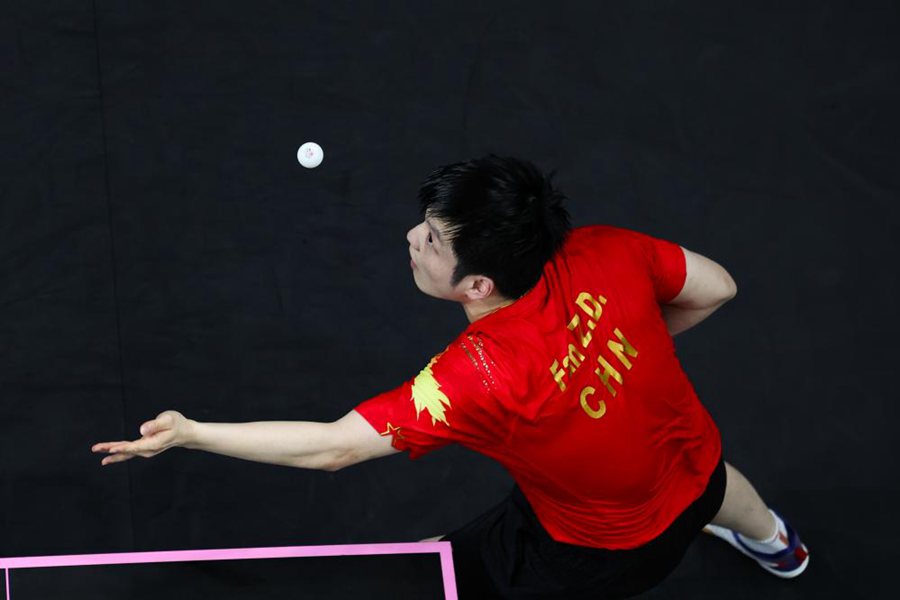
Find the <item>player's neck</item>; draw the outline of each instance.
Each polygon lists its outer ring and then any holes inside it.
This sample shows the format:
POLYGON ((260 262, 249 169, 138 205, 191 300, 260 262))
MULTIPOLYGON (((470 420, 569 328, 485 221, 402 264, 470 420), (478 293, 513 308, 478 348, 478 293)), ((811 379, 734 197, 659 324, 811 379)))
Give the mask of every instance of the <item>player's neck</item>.
POLYGON ((492 297, 483 300, 473 301, 463 304, 463 308, 470 323, 474 322, 488 315, 514 303, 516 301, 502 297, 492 297))

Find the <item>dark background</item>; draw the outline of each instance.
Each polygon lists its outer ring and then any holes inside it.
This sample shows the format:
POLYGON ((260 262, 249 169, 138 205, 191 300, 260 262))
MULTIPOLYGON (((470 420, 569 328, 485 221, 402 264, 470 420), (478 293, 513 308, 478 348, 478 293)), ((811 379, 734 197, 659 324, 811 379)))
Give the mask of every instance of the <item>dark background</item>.
POLYGON ((294 470, 181 450, 105 468, 88 449, 97 441, 134 438, 140 423, 171 407, 201 421, 331 420, 414 374, 467 324, 461 307, 420 294, 410 275, 405 232, 417 222, 417 184, 436 166, 493 152, 520 156, 557 173, 575 224, 611 223, 674 241, 723 263, 738 282, 738 296, 702 325, 675 338, 681 361, 723 433, 726 456, 801 533, 813 556, 808 572, 789 583, 774 578, 721 542, 702 536, 673 576, 647 598, 892 598, 886 576, 896 563, 900 493, 895 456, 900 130, 900 22, 896 2, 314 2, 6 1, 0 11, 0 556, 418 540, 448 532, 497 502, 512 484, 501 467, 462 448, 447 448, 413 463, 402 454, 331 473, 294 470), (324 163, 312 171, 297 164, 295 150, 310 139, 324 147, 324 163))

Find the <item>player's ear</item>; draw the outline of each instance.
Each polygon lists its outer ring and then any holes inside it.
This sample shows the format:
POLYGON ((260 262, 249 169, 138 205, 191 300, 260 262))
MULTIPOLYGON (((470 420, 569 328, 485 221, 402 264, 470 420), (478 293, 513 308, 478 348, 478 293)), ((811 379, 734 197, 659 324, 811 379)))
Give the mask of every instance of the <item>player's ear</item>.
POLYGON ((478 275, 474 277, 466 293, 470 300, 480 300, 488 298, 493 292, 495 288, 493 280, 485 276, 478 275))

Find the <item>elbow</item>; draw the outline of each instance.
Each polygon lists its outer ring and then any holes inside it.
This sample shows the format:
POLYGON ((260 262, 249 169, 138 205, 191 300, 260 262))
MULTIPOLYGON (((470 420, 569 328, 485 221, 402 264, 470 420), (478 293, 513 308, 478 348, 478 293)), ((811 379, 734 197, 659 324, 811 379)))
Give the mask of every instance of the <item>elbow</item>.
POLYGON ((719 305, 724 304, 736 296, 737 292, 737 285, 730 273, 723 268, 720 268, 720 272, 717 284, 717 287, 719 291, 719 305))
POLYGON ((343 454, 332 452, 323 452, 317 454, 295 457, 286 464, 293 467, 302 469, 335 472, 340 470, 350 464, 343 454))
POLYGON ((336 472, 342 469, 345 465, 338 463, 327 463, 320 467, 320 470, 331 472, 336 472))
POLYGON ((321 470, 331 472, 336 472, 344 468, 352 465, 358 462, 351 451, 343 451, 341 452, 334 452, 322 458, 319 468, 321 470))
POLYGON ((722 300, 722 304, 731 300, 736 296, 737 290, 737 286, 731 286, 727 291, 722 300))
POLYGON ((733 299, 737 293, 737 287, 736 283, 733 278, 729 275, 727 279, 728 286, 727 289, 727 294, 725 298, 726 301, 733 299))

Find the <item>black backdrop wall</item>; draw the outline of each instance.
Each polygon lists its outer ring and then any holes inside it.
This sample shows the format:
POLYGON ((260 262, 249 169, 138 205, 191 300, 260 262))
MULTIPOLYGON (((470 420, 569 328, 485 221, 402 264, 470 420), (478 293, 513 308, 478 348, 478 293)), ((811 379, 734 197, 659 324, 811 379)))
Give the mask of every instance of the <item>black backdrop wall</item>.
POLYGON ((454 529, 497 501, 512 483, 502 468, 468 451, 451 447, 412 463, 401 455, 329 473, 299 471, 179 450, 102 469, 89 447, 98 440, 134 438, 139 423, 170 407, 199 420, 336 419, 361 401, 413 375, 467 323, 460 308, 418 293, 408 270, 406 230, 417 222, 416 189, 436 165, 493 152, 521 156, 558 175, 576 225, 604 222, 645 231, 715 258, 735 274, 740 294, 707 322, 675 339, 682 362, 723 433, 728 460, 746 472, 768 502, 790 516, 814 554, 809 572, 795 582, 778 582, 715 540, 699 539, 675 575, 647 597, 889 597, 884 571, 897 560, 896 392, 898 169, 898 10, 895 3, 541 2, 70 2, 3 2, 0 11, 0 556, 414 540, 454 529), (314 171, 298 166, 294 152, 307 139, 322 144, 326 160, 314 171))

